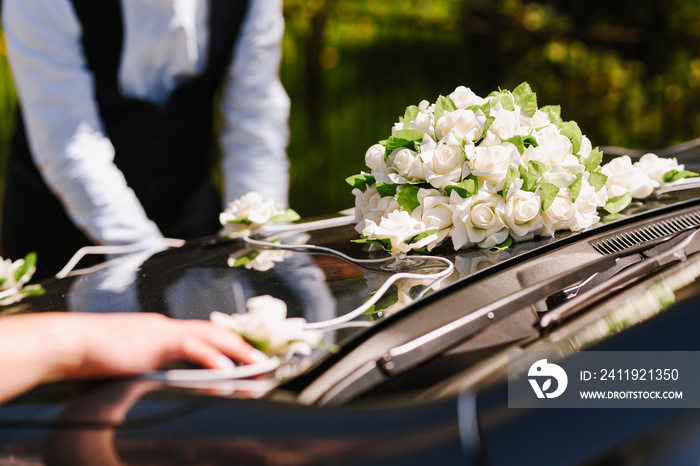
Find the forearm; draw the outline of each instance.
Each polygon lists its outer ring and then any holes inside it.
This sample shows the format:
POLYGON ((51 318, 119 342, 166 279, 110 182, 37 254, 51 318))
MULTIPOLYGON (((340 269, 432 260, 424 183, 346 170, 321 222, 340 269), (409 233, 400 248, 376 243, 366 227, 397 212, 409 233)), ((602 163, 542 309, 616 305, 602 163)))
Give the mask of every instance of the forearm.
POLYGON ((77 341, 72 343, 66 340, 61 330, 60 319, 54 314, 39 314, 5 317, 0 319, 0 371, 3 381, 0 385, 0 404, 34 387, 44 381, 60 379, 75 367, 81 351, 80 345, 77 341))
POLYGON ((224 119, 221 144, 224 152, 223 166, 225 175, 225 199, 227 203, 251 191, 258 191, 280 203, 287 204, 289 181, 288 176, 289 164, 286 152, 289 134, 288 123, 290 101, 279 79, 279 68, 281 56, 281 42, 284 28, 281 2, 277 0, 256 0, 250 2, 249 11, 236 47, 233 63, 228 74, 222 101, 222 112, 224 119))

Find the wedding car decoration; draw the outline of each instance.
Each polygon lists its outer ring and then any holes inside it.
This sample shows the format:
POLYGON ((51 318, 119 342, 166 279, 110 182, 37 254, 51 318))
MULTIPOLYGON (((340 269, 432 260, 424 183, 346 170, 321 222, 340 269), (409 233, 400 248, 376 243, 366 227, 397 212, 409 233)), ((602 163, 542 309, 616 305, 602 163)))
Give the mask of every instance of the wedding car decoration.
POLYGON ((310 355, 313 348, 321 345, 323 332, 316 330, 308 329, 306 319, 302 318, 287 318, 287 307, 284 301, 268 295, 248 299, 246 303, 248 312, 244 314, 234 314, 230 315, 219 312, 212 312, 209 319, 215 324, 233 331, 242 336, 251 345, 270 356, 285 356, 295 354, 310 355))
POLYGON ((579 231, 599 222, 601 213, 618 213, 634 199, 647 197, 659 186, 697 175, 686 170, 673 159, 662 159, 650 153, 634 164, 629 157, 620 157, 601 167, 603 153, 584 135, 576 122, 562 120, 560 107, 550 105, 538 109, 536 95, 526 82, 511 91, 498 89, 483 99, 463 85, 432 103, 425 101, 408 107, 385 140, 373 145, 366 151, 365 161, 369 171, 346 178, 354 189, 356 229, 364 238, 357 241, 378 245, 396 256, 414 251, 430 251, 448 240, 455 250, 472 247, 505 249, 515 241, 528 240, 537 235, 550 236, 559 230, 579 231))
POLYGON ((268 223, 274 223, 289 222, 299 220, 299 216, 293 209, 284 209, 283 205, 279 203, 275 203, 272 199, 265 200, 260 192, 252 191, 240 198, 235 200, 228 205, 225 211, 220 214, 220 222, 224 228, 224 234, 230 237, 237 237, 248 236, 253 232, 268 223))
POLYGON ((37 255, 33 252, 26 255, 23 259, 19 259, 15 261, 0 258, 0 305, 5 305, 14 303, 22 299, 27 296, 43 294, 44 290, 40 285, 26 285, 30 280, 36 270, 37 255))

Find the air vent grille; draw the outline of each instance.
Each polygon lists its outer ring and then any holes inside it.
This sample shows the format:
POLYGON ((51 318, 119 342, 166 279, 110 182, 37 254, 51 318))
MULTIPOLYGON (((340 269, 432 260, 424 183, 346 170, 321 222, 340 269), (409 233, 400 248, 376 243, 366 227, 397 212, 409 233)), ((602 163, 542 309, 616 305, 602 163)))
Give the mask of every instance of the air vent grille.
POLYGON ((619 234, 607 237, 599 241, 591 243, 592 247, 601 254, 606 255, 619 253, 642 244, 648 242, 674 235, 682 231, 700 226, 700 212, 696 212, 688 214, 682 215, 665 220, 656 222, 619 234))

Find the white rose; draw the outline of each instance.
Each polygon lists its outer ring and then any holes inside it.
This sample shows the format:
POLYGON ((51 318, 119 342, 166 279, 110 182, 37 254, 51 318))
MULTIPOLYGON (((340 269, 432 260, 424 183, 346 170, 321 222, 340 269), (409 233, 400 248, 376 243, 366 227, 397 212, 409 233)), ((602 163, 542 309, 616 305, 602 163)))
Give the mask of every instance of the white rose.
MULTIPOLYGON (((254 258, 244 264, 244 268, 260 271, 266 271, 272 269, 277 262, 283 262, 284 260, 292 255, 291 251, 276 249, 265 249, 258 251, 254 258)), ((230 267, 234 267, 236 262, 237 258, 232 255, 229 258, 227 262, 230 267)))
POLYGON ((573 231, 577 231, 582 228, 577 217, 577 210, 575 204, 572 202, 570 192, 566 189, 561 189, 547 210, 541 213, 543 225, 535 234, 542 236, 549 236, 553 235, 555 231, 567 229, 573 231))
POLYGON ((638 162, 634 163, 634 166, 641 169, 654 181, 660 184, 664 183, 663 178, 666 173, 672 170, 682 171, 686 167, 678 164, 676 158, 661 158, 652 153, 647 153, 640 158, 638 162))
POLYGON ((576 176, 570 173, 557 164, 548 171, 541 175, 541 181, 546 183, 550 183, 560 188, 568 187, 569 186, 576 181, 576 176))
POLYGON ((440 244, 449 234, 452 226, 452 213, 449 207, 449 197, 443 195, 437 190, 420 188, 417 194, 419 206, 415 208, 411 216, 417 220, 423 222, 427 230, 436 229, 437 231, 435 241, 427 245, 428 252, 436 246, 440 244))
POLYGON ((479 138, 483 131, 486 121, 486 117, 481 110, 474 112, 471 110, 459 109, 452 112, 446 112, 437 122, 435 130, 435 135, 438 140, 441 140, 450 134, 472 142, 479 138))
POLYGON ((411 123, 411 128, 422 132, 434 138, 435 136, 433 106, 424 100, 419 105, 419 110, 420 110, 411 123))
POLYGON ((471 173, 477 176, 480 182, 486 182, 498 191, 502 189, 506 173, 510 165, 520 166, 522 163, 521 157, 516 147, 511 143, 505 143, 497 145, 484 147, 480 145, 475 148, 475 153, 471 163, 473 168, 471 173))
POLYGON ((486 100, 476 95, 471 89, 464 86, 458 86, 449 96, 457 107, 457 108, 462 109, 477 105, 480 106, 484 104, 486 100))
POLYGON ((600 219, 597 209, 605 205, 607 198, 607 191, 604 185, 597 193, 594 187, 589 184, 585 178, 583 181, 575 204, 577 212, 580 216, 580 222, 583 228, 587 228, 597 223, 600 219))
POLYGON ((245 235, 252 230, 261 226, 268 222, 274 217, 283 214, 285 210, 283 205, 279 203, 275 203, 273 199, 263 200, 262 194, 258 192, 250 192, 242 197, 230 203, 224 212, 220 213, 219 219, 227 234, 235 236, 245 235))
POLYGON ((602 167, 602 172, 608 176, 606 184, 608 195, 612 198, 622 195, 628 192, 635 198, 645 198, 652 194, 654 188, 658 187, 659 183, 651 178, 639 167, 633 165, 629 156, 622 156, 614 159, 602 167))
POLYGON ((506 199, 504 220, 510 231, 510 235, 513 240, 518 241, 528 240, 534 238, 534 232, 540 229, 543 225, 543 221, 540 214, 540 209, 541 201, 539 195, 521 189, 523 183, 523 179, 516 179, 512 184, 509 189, 506 199))
POLYGON ((17 270, 25 264, 25 259, 20 259, 13 261, 10 259, 4 259, 0 258, 0 278, 2 279, 2 283, 0 283, 0 291, 4 291, 13 288, 20 288, 29 281, 37 268, 33 267, 16 280, 15 277, 17 270))
POLYGON ((546 151, 548 160, 546 163, 550 168, 553 165, 561 165, 574 163, 570 157, 576 159, 576 165, 579 161, 573 154, 573 147, 569 138, 561 134, 555 125, 548 125, 533 133, 538 144, 538 148, 541 147, 540 151, 546 151))
POLYGON ((499 101, 491 110, 490 115, 495 118, 490 126, 488 131, 495 134, 503 141, 511 138, 516 135, 527 135, 530 129, 529 124, 529 116, 520 110, 516 111, 504 110, 499 101), (521 118, 527 122, 524 126, 521 123, 521 118))
POLYGON ((390 164, 389 172, 394 171, 400 176, 409 181, 420 181, 424 180, 423 162, 418 156, 418 152, 405 148, 394 149, 386 161, 390 164))
POLYGON ((536 111, 532 118, 531 117, 530 125, 532 129, 536 129, 544 127, 551 123, 548 117, 545 113, 540 110, 536 110, 536 111))
POLYGON ((505 214, 505 204, 501 196, 489 191, 487 186, 482 185, 478 194, 465 199, 461 198, 455 191, 451 191, 450 206, 454 228, 452 232, 452 239, 455 250, 476 245, 483 248, 491 248, 505 241, 508 236, 508 231, 503 218, 505 214))
POLYGON ((588 137, 584 136, 583 135, 582 138, 581 144, 577 155, 580 157, 585 158, 589 156, 592 150, 592 146, 591 142, 588 137))
POLYGON ((393 254, 404 254, 414 249, 420 249, 437 240, 435 234, 428 235, 419 241, 410 244, 406 244, 416 236, 428 230, 424 224, 412 217, 407 211, 397 210, 382 218, 378 224, 367 219, 365 228, 366 238, 371 239, 389 240, 391 245, 389 252, 393 254))
POLYGON ((267 354, 282 356, 293 353, 307 355, 311 354, 312 347, 318 346, 322 338, 322 332, 305 329, 306 320, 302 318, 287 318, 287 308, 285 302, 267 295, 248 299, 246 303, 248 310, 247 314, 237 314, 229 315, 214 311, 209 318, 214 324, 234 331, 247 340, 255 342, 262 346, 261 350, 267 354))
MULTIPOLYGON (((424 150, 422 145, 420 157, 422 159, 425 179, 435 188, 441 189, 450 183, 461 181, 466 175, 462 171, 466 158, 459 142, 451 135, 444 144, 443 141, 433 148, 428 150, 424 150)), ((425 148, 434 146, 426 144, 425 148)))
MULTIPOLYGON (((355 221, 359 224, 364 221, 365 216, 373 209, 376 208, 382 198, 378 192, 377 193, 376 185, 368 185, 364 192, 357 188, 352 189, 352 193, 355 197, 355 221)), ((360 227, 360 232, 363 230, 360 227)))
POLYGON ((382 218, 401 207, 393 196, 386 196, 384 197, 380 197, 376 205, 366 210, 365 211, 362 221, 358 222, 355 228, 356 231, 361 234, 366 227, 368 221, 370 221, 376 224, 380 223, 382 218))
POLYGON ((365 161, 367 166, 371 171, 373 173, 387 173, 387 166, 385 160, 385 147, 380 144, 374 144, 367 149, 365 156, 365 161))

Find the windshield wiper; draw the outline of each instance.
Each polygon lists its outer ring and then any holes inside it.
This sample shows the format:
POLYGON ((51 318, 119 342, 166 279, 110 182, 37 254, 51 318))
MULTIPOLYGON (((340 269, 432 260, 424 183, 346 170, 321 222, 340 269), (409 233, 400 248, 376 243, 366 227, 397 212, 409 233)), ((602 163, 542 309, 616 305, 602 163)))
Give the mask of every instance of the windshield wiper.
POLYGON ((683 261, 689 256, 700 251, 700 228, 684 231, 662 243, 628 257, 627 265, 618 267, 603 280, 598 280, 592 285, 583 285, 577 292, 577 299, 562 303, 558 307, 544 315, 540 321, 540 327, 546 328, 572 314, 577 309, 589 302, 599 299, 606 293, 675 262, 683 261))

